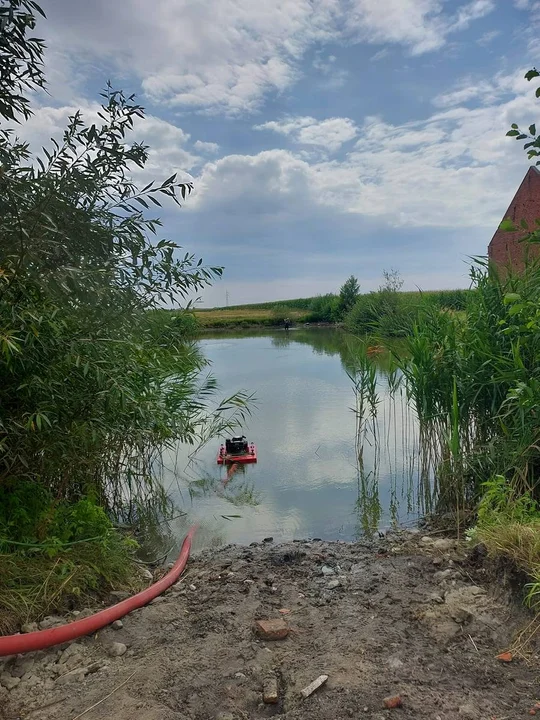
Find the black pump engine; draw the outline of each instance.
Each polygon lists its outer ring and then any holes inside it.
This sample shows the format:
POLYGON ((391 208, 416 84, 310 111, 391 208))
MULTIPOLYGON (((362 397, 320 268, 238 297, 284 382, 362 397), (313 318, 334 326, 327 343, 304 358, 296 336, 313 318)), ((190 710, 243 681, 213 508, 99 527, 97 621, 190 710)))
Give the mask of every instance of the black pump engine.
POLYGON ((249 449, 247 440, 245 436, 237 436, 230 439, 226 439, 226 450, 227 454, 234 455, 242 454, 247 453, 249 449))

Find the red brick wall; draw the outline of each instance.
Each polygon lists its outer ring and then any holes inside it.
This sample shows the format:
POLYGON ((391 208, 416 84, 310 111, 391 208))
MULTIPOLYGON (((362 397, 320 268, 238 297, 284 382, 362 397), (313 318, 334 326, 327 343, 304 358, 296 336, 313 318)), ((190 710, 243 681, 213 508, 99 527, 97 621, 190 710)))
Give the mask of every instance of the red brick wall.
MULTIPOLYGON (((540 219, 540 171, 535 167, 531 165, 502 220, 511 219, 517 227, 522 220, 526 220, 531 230, 537 227, 535 221, 540 219)), ((526 231, 510 232, 502 231, 498 229, 495 233, 488 247, 489 258, 499 267, 504 267, 510 264, 514 269, 519 270, 523 269, 525 256, 527 255, 540 257, 540 246, 522 243, 518 240, 526 235, 526 231)))

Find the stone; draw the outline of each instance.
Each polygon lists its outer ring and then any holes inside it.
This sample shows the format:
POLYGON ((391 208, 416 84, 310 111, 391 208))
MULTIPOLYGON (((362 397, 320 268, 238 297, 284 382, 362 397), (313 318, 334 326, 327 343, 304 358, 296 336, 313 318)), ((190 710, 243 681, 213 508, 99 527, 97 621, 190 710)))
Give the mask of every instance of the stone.
MULTIPOLYGON (((76 617, 78 618, 76 619, 83 619, 89 617, 93 615, 95 611, 93 609, 89 608, 84 608, 84 609, 80 611, 76 617)), ((115 602, 120 601, 113 598, 113 602, 115 602)), ((115 593, 110 593, 111 597, 115 593)), ((125 596, 128 593, 124 593, 125 596)))
POLYGON ((336 578, 328 582, 327 587, 329 590, 335 589, 341 585, 340 580, 336 578))
POLYGON ((21 678, 32 670, 34 666, 34 659, 30 657, 23 657, 18 659, 15 664, 11 671, 12 677, 21 678))
POLYGON ((140 568, 140 575, 143 579, 151 582, 154 578, 152 573, 149 569, 145 568, 140 568))
POLYGON ((478 586, 472 586, 469 588, 469 592, 474 596, 479 596, 486 595, 487 591, 483 588, 478 586))
POLYGON ((263 539, 263 543, 272 543, 274 540, 274 538, 270 536, 263 539))
POLYGON ((433 542, 433 547, 438 550, 445 551, 454 549, 456 544, 455 540, 443 538, 439 538, 433 542))
POLYGON ((56 683, 57 685, 61 685, 68 684, 73 681, 79 681, 86 676, 88 672, 87 668, 83 667, 72 670, 67 673, 62 675, 57 678, 56 683))
POLYGON ((391 696, 387 697, 383 700, 383 704, 386 709, 391 709, 398 708, 402 707, 403 703, 400 696, 391 696))
POLYGON ((455 571, 450 568, 448 568, 448 569, 440 571, 435 572, 433 576, 434 580, 439 581, 444 581, 449 580, 453 576, 454 572, 455 571))
POLYGON ((240 672, 236 672, 234 675, 235 678, 240 680, 244 680, 248 678, 247 677, 244 673, 240 672))
POLYGON ((190 583, 189 588, 192 592, 195 592, 196 590, 196 586, 192 584, 191 585, 190 583))
POLYGON ((433 545, 434 543, 434 539, 428 536, 424 536, 421 538, 421 542, 426 545, 433 545))
POLYGON ((263 702, 267 704, 276 704, 279 698, 278 689, 278 685, 277 680, 275 676, 268 676, 263 682, 263 702))
POLYGON ((440 557, 436 557, 435 559, 434 557, 432 564, 437 567, 440 567, 443 563, 443 559, 440 557))
POLYGON ((430 601, 439 604, 444 604, 445 600, 443 596, 442 596, 438 593, 431 593, 429 597, 430 601))
POLYGON ((450 615, 453 620, 457 623, 462 625, 468 623, 473 617, 471 613, 466 609, 461 607, 457 607, 450 610, 450 615))
POLYGON ((281 640, 286 638, 289 633, 289 628, 285 620, 281 618, 276 619, 260 620, 255 621, 255 630, 260 637, 266 640, 281 640))
POLYGON ((460 706, 458 711, 459 715, 466 718, 477 719, 482 716, 479 710, 475 705, 471 704, 465 704, 460 706))
POLYGON ((9 673, 2 673, 0 676, 0 685, 8 690, 14 689, 21 682, 20 678, 16 677, 12 677, 9 673))
POLYGON ((114 657, 119 657, 125 654, 127 650, 127 646, 125 644, 117 642, 112 642, 107 648, 107 652, 109 656, 114 657))
POLYGON ((115 620, 111 625, 111 627, 115 630, 119 630, 123 628, 124 626, 122 620, 115 620))
POLYGON ((321 572, 323 576, 325 576, 334 575, 335 573, 334 569, 326 565, 322 565, 321 572))
POLYGON ((50 629, 50 628, 64 624, 64 618, 57 616, 46 616, 39 624, 39 628, 42 630, 50 629))
POLYGON ((388 667, 393 670, 397 670, 401 669, 404 665, 404 662, 398 658, 390 658, 387 663, 388 667))
POLYGON ((30 623, 26 623, 21 626, 21 633, 26 634, 26 633, 35 632, 39 630, 38 625, 35 621, 30 623))
POLYGON ((165 596, 161 595, 158 596, 152 600, 150 604, 155 605, 160 604, 166 602, 167 598, 165 596))
POLYGON ((130 593, 123 591, 119 590, 121 591, 111 591, 109 594, 111 598, 112 602, 117 603, 121 602, 124 600, 128 599, 130 597, 130 593))
POLYGON ((31 688, 41 684, 41 680, 38 676, 30 674, 28 677, 24 677, 21 681, 25 683, 24 684, 25 688, 31 688))
POLYGON ((59 664, 63 664, 67 662, 70 657, 78 655, 79 657, 84 651, 84 647, 77 643, 73 643, 67 647, 62 653, 59 659, 59 664))

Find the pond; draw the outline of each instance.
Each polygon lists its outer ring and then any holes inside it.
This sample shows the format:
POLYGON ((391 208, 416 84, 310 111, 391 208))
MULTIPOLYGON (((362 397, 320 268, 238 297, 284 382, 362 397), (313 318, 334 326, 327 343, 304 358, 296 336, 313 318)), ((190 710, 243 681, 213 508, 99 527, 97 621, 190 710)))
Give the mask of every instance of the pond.
POLYGON ((176 455, 167 459, 164 480, 177 506, 187 513, 172 523, 172 535, 177 540, 193 522, 198 522, 197 547, 233 543, 248 544, 271 536, 276 541, 311 538, 350 540, 392 524, 415 524, 424 509, 424 494, 418 491, 419 470, 416 465, 417 423, 399 392, 394 398, 389 391, 389 351, 374 355, 377 415, 367 421, 363 441, 358 442, 359 429, 355 412, 355 395, 351 378, 357 356, 367 353, 365 343, 339 330, 324 328, 300 328, 287 331, 246 332, 206 335, 199 342, 202 353, 210 360, 222 397, 241 389, 255 393, 256 404, 243 432, 258 446, 258 464, 241 467, 228 479, 226 467, 216 465, 219 438, 202 448, 191 461, 188 455, 192 449, 180 446, 176 455))

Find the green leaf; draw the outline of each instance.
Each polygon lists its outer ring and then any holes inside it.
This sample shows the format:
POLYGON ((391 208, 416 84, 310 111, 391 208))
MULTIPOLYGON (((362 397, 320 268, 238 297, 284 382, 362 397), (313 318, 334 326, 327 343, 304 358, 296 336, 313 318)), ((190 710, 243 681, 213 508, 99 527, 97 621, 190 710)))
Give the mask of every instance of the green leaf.
POLYGON ((517 230, 517 229, 514 223, 511 219, 507 218, 500 223, 499 229, 506 232, 512 232, 517 230))
POLYGON ((509 130, 506 134, 506 136, 513 137, 515 137, 519 135, 519 130, 515 129, 511 130, 509 130))
POLYGON ((506 305, 521 301, 521 295, 517 293, 507 293, 504 297, 503 301, 505 305, 506 305))
POLYGON ((530 135, 535 136, 536 134, 536 128, 535 124, 531 124, 529 127, 529 131, 530 135))
POLYGON ((526 73, 524 77, 529 81, 535 78, 540 76, 540 73, 535 69, 537 68, 533 68, 526 73))

